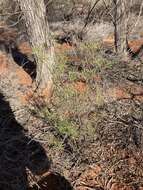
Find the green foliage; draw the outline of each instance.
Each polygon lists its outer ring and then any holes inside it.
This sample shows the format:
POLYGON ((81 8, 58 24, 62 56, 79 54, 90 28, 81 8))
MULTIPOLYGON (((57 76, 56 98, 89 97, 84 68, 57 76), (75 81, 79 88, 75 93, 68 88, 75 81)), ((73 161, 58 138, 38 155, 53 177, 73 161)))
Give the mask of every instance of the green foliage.
POLYGON ((84 43, 80 45, 78 49, 78 53, 84 68, 88 74, 89 73, 94 74, 101 71, 106 68, 108 68, 114 65, 114 62, 106 59, 107 58, 105 58, 100 54, 101 48, 102 48, 100 43, 96 43, 88 42, 89 43, 84 43))
POLYGON ((96 52, 99 52, 101 47, 100 43, 96 42, 92 43, 94 42, 87 42, 85 43, 81 43, 79 47, 78 46, 79 53, 85 53, 85 57, 87 52, 88 54, 89 52, 89 58, 92 54, 92 56, 95 55, 96 52))
POLYGON ((51 105, 46 106, 39 111, 39 116, 48 122, 58 133, 60 138, 62 137, 62 139, 57 138, 57 136, 51 138, 49 143, 51 147, 56 147, 62 150, 64 139, 65 138, 75 141, 79 141, 82 137, 92 139, 94 139, 95 133, 95 126, 99 118, 98 114, 96 113, 96 109, 93 109, 94 105, 97 108, 103 107, 104 103, 105 103, 104 99, 103 90, 101 86, 96 82, 91 82, 97 74, 108 68, 113 67, 115 62, 104 59, 100 53, 101 45, 97 43, 84 43, 79 45, 76 49, 74 53, 75 57, 74 61, 72 52, 58 52, 56 59, 56 68, 54 74, 54 82, 55 84, 54 89, 54 93, 51 101, 51 105), (75 88, 75 84, 80 81, 82 82, 84 79, 85 91, 81 92, 75 88), (78 69, 81 68, 81 70, 78 69))
POLYGON ((60 81, 61 79, 61 77, 65 71, 66 67, 66 63, 68 62, 68 58, 66 54, 64 53, 57 53, 56 58, 56 64, 53 77, 54 78, 54 82, 56 83, 60 81))
POLYGON ((65 135, 74 139, 78 137, 78 132, 75 127, 73 123, 70 121, 64 118, 63 118, 59 120, 58 119, 57 127, 60 133, 60 134, 65 135))
POLYGON ((112 67, 115 63, 112 61, 108 60, 102 56, 100 55, 101 45, 98 43, 93 43, 89 42, 87 43, 83 43, 79 44, 77 48, 75 49, 76 53, 74 52, 70 52, 73 60, 73 56, 75 57, 75 61, 71 61, 71 57, 65 52, 58 53, 56 59, 57 57, 57 62, 54 76, 54 80, 57 86, 57 82, 61 82, 63 78, 67 80, 65 81, 72 82, 77 81, 83 79, 87 81, 88 80, 95 76, 98 72, 100 72, 105 69, 108 68, 112 67), (81 71, 78 70, 78 68, 81 68, 81 71), (77 58, 77 62, 76 60, 77 58))
MULTIPOLYGON (((60 135, 61 135, 72 138, 74 139, 78 137, 78 131, 77 131, 75 126, 73 122, 70 121, 70 120, 63 116, 59 114, 54 110, 50 110, 50 112, 48 107, 44 107, 44 108, 40 110, 40 113, 39 111, 40 117, 41 117, 48 121, 48 123, 52 124, 55 129, 58 130, 59 134, 60 135)), ((57 142, 58 141, 54 142, 57 143, 57 142)))

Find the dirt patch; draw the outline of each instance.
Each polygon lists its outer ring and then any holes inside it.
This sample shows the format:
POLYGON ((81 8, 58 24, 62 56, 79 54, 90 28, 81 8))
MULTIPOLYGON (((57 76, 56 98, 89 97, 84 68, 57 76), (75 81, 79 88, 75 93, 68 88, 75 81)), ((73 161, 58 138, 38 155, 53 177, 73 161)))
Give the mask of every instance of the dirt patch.
POLYGON ((43 132, 38 130, 40 134, 39 139, 46 141, 48 135, 49 141, 44 145, 47 151, 52 157, 54 169, 64 174, 72 183, 74 188, 82 190, 85 189, 134 189, 135 186, 139 190, 142 185, 142 165, 141 161, 142 155, 142 139, 143 115, 142 98, 137 98, 142 96, 143 85, 142 74, 143 68, 141 63, 129 62, 121 62, 121 61, 110 64, 104 61, 104 64, 99 62, 102 69, 95 70, 94 64, 82 62, 84 58, 80 60, 78 56, 78 63, 72 59, 71 63, 69 58, 65 60, 64 68, 63 66, 56 84, 58 86, 55 89, 51 102, 48 108, 44 108, 41 113, 46 123, 43 127, 43 132), (76 84, 76 92, 75 88, 71 88, 71 84, 76 84), (79 65, 84 69, 78 70, 79 65), (47 130, 47 125, 49 126, 47 130))
MULTIPOLYGON (((13 115, 14 124, 4 125, 5 130, 1 129, 1 140, 5 146, 4 153, 4 159, 0 159, 0 164, 4 163, 2 172, 5 171, 7 162, 10 169, 0 175, 0 178, 4 177, 7 178, 7 173, 13 173, 12 177, 8 175, 13 184, 15 177, 20 180, 24 177, 23 182, 19 181, 16 185, 21 184, 26 181, 24 185, 28 186, 27 175, 31 175, 30 182, 34 182, 31 188, 37 189, 38 184, 41 189, 51 188, 51 190, 72 189, 72 186, 78 190, 101 189, 110 189, 114 190, 119 189, 141 189, 143 177, 142 170, 142 154, 143 136, 142 132, 143 124, 143 75, 143 65, 139 62, 130 61, 124 62, 109 56, 104 57, 101 48, 103 47, 93 43, 81 44, 81 47, 72 47, 67 44, 59 45, 56 50, 59 57, 57 59, 57 69, 54 76, 55 88, 51 100, 48 105, 39 105, 42 98, 36 97, 33 101, 33 109, 30 110, 34 118, 30 124, 29 129, 28 138, 15 120, 13 115), (31 145, 30 152, 23 153, 23 148, 34 141, 40 148, 40 152, 31 145), (19 168, 22 161, 22 170, 17 171, 10 167, 14 159, 21 161, 13 163, 19 168), (51 172, 44 165, 49 157, 52 161, 51 172), (23 163, 23 158, 27 159, 27 154, 31 160, 23 163), (26 167, 28 167, 32 174, 27 174, 26 167), (19 127, 15 130, 11 127, 19 127), (13 141, 13 137, 18 139, 13 141), (12 144, 8 141, 12 139, 12 144), (76 50, 76 54, 72 53, 76 50)), ((32 80, 26 72, 7 57, 7 55, 2 53, 1 59, 3 60, 0 69, 0 73, 1 81, 5 81, 7 76, 11 79, 5 82, 9 87, 11 93, 15 85, 19 92, 15 91, 13 103, 17 98, 25 104, 31 96, 29 90, 29 86, 31 89, 32 80)), ((32 53, 27 43, 18 47, 20 51, 28 56, 32 53)), ((44 94, 48 94, 50 89, 45 89, 44 94)), ((5 106, 0 106, 2 109, 2 117, 5 106)), ((5 190, 8 189, 6 184, 5 190)))
POLYGON ((81 82, 77 82, 73 84, 74 89, 81 93, 85 92, 87 87, 86 84, 87 83, 81 82))
MULTIPOLYGON (((143 55, 143 39, 141 38, 138 39, 130 40, 129 39, 128 43, 130 50, 132 56, 134 57, 139 56, 141 59, 142 61, 143 57, 142 59, 143 55)), ((103 39, 103 42, 104 46, 112 49, 114 48, 114 39, 113 35, 114 34, 108 36, 108 37, 103 39)))

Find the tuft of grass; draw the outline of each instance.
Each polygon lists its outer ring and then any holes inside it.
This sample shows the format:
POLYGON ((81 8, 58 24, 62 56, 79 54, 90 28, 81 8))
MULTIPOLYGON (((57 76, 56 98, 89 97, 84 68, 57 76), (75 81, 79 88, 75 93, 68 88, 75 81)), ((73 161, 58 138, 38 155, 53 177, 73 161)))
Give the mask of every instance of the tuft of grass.
POLYGON ((113 67, 115 64, 115 62, 106 58, 103 57, 100 52, 102 47, 101 48, 101 44, 96 42, 96 43, 89 42, 87 43, 81 43, 75 48, 75 52, 70 52, 69 54, 66 52, 64 52, 62 51, 57 54, 57 62, 55 71, 54 76, 55 85, 57 86, 57 83, 67 82, 74 82, 79 80, 83 80, 88 81, 92 79, 96 74, 102 72, 102 70, 113 67), (74 61, 73 56, 75 56, 76 57, 74 61))
POLYGON ((69 74, 68 78, 70 82, 73 82, 77 80, 79 75, 78 72, 73 71, 69 71, 69 72, 68 76, 69 74))
POLYGON ((85 57, 87 52, 88 54, 89 52, 89 56, 94 55, 95 55, 95 52, 99 52, 101 48, 101 44, 97 42, 84 42, 86 43, 81 43, 78 48, 79 49, 77 49, 79 53, 82 53, 80 52, 85 53, 85 57))
POLYGON ((104 103, 104 98, 102 88, 98 83, 98 81, 94 82, 94 78, 104 69, 112 67, 115 63, 106 59, 101 56, 100 52, 101 44, 93 43, 83 43, 78 46, 75 50, 77 54, 74 54, 78 59, 73 60, 73 55, 71 60, 70 53, 61 51, 57 55, 56 66, 54 74, 54 93, 50 105, 47 105, 39 110, 38 111, 38 115, 46 121, 52 128, 56 130, 56 134, 58 133, 58 135, 53 135, 49 140, 49 145, 53 148, 57 148, 62 150, 63 144, 65 138, 78 143, 82 139, 94 139, 95 133, 95 127, 99 117, 94 107, 99 108, 103 107, 104 103), (86 86, 85 91, 81 93, 75 86, 79 81, 84 81, 86 86))
MULTIPOLYGON (((39 114, 40 114, 39 116, 45 120, 56 129, 57 132, 58 130, 59 136, 64 136, 68 137, 72 139, 76 139, 78 136, 78 132, 76 127, 74 123, 75 122, 69 121, 71 120, 65 117, 65 116, 61 114, 61 115, 56 112, 56 110, 49 109, 48 107, 44 107, 44 108, 40 110, 39 114)), ((56 143, 59 141, 54 142, 56 143)))
POLYGON ((58 82, 58 85, 62 80, 63 75, 66 71, 67 67, 67 65, 66 65, 68 61, 68 56, 65 54, 67 53, 61 52, 62 53, 58 52, 56 56, 56 64, 54 70, 53 76, 53 80, 55 84, 56 87, 58 82))
POLYGON ((57 123, 57 127, 60 133, 60 134, 64 135, 68 137, 72 137, 70 138, 75 139, 78 137, 78 132, 76 128, 72 122, 64 118, 60 119, 59 119, 57 123))
POLYGON ((95 74, 100 72, 105 69, 112 67, 114 64, 115 66, 115 62, 111 60, 107 60, 109 59, 103 57, 100 52, 102 48, 101 44, 99 43, 95 43, 89 42, 87 43, 83 43, 78 46, 80 47, 77 47, 77 54, 80 60, 81 60, 81 64, 83 68, 83 72, 87 77, 95 75, 95 74))

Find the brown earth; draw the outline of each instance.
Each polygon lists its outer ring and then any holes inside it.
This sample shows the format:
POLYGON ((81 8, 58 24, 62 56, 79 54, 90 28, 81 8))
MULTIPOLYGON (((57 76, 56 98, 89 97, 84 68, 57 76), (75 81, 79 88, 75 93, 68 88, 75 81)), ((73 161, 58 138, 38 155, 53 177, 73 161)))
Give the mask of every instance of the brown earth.
MULTIPOLYGON (((137 52, 138 52, 142 51, 143 47, 143 38, 139 38, 141 39, 129 40, 128 43, 129 47, 134 54, 137 52)), ((114 39, 113 35, 109 35, 108 38, 103 39, 103 44, 107 47, 112 47, 113 49, 114 45, 114 39)))
MULTIPOLYGON (((80 157, 82 161, 80 166, 71 168, 70 171, 71 181, 75 189, 80 190, 106 189, 115 190, 135 190, 133 189, 141 190, 143 185, 142 158, 142 134, 143 120, 142 115, 143 93, 142 64, 129 66, 131 65, 128 63, 121 63, 114 68, 108 69, 95 76, 95 81, 100 84, 103 91, 103 95, 105 100, 105 104, 103 110, 99 109, 98 111, 103 117, 99 123, 95 133, 96 139, 94 142, 83 142, 77 146, 81 146, 81 153, 80 157)), ((11 83, 15 86, 21 86, 28 90, 26 90, 17 92, 16 97, 24 104, 29 103, 29 98, 33 95, 33 90, 31 93, 32 80, 30 76, 19 66, 5 53, 1 52, 0 55, 0 76, 4 79, 5 76, 11 76, 11 83)), ((52 173, 49 172, 40 178, 37 183, 42 189, 57 190, 72 189, 70 184, 67 181, 62 183, 63 178, 58 174, 52 173), (66 185, 62 184, 66 183, 66 185)), ((83 93, 87 91, 88 84, 84 82, 79 81, 72 84, 74 89, 81 93, 83 93)), ((27 42, 18 45, 19 51, 29 57, 31 53, 31 48, 27 42)), ((67 153, 59 154, 61 153, 54 153, 61 163, 60 167, 64 170, 64 159, 67 153)), ((66 51, 71 50, 71 46, 66 44, 62 45, 57 45, 56 51, 66 51)), ((137 50, 142 44, 142 40, 140 41, 131 41, 130 43, 132 50, 137 50)), ((113 44, 113 42, 105 41, 103 42, 113 44)))

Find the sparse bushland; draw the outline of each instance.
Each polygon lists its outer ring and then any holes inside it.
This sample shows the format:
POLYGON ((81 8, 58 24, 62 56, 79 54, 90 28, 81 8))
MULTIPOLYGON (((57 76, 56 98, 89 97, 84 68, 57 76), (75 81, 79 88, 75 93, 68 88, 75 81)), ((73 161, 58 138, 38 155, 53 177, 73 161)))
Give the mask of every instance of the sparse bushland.
MULTIPOLYGON (((87 44, 81 44, 74 49, 68 51, 70 52, 61 52, 57 53, 56 62, 56 66, 54 76, 54 84, 55 84, 53 96, 51 99, 50 104, 39 107, 34 107, 33 113, 38 117, 42 118, 46 122, 53 127, 56 132, 56 136, 54 139, 56 143, 52 142, 52 143, 57 146, 57 141, 60 144, 68 142, 64 139, 71 139, 71 141, 78 143, 83 137, 88 139, 92 139, 94 135, 95 131, 95 122, 99 119, 94 107, 101 107, 105 104, 103 90, 100 84, 101 80, 99 76, 101 72, 105 70, 113 67, 117 64, 116 61, 112 61, 104 58, 100 52, 102 47, 99 43, 89 43, 87 44)), ((51 144, 51 139, 49 141, 51 144)))
MULTIPOLYGON (((138 79, 143 68, 141 64, 132 66, 131 63, 120 62, 116 57, 109 58, 104 55, 102 44, 88 42, 90 43, 80 43, 77 47, 65 50, 57 53, 56 62, 56 66, 54 76, 54 82, 55 86, 53 95, 49 104, 34 108, 34 114, 43 120, 48 126, 48 127, 40 131, 39 135, 36 139, 47 144, 48 144, 48 150, 53 162, 63 164, 60 168, 64 175, 71 179, 76 181, 75 185, 75 189, 79 186, 84 187, 78 181, 80 173, 89 166, 94 168, 94 164, 99 166, 101 171, 98 176, 93 174, 88 174, 95 183, 99 185, 102 181, 113 184, 115 181, 129 185, 131 182, 135 183, 138 178, 138 186, 140 186, 142 177, 141 172, 141 165, 134 165, 134 168, 129 168, 129 162, 124 158, 124 154, 129 153, 129 161, 132 157, 139 161, 139 158, 136 157, 133 152, 135 149, 140 155, 140 146, 141 142, 138 134, 134 139, 134 131, 137 134, 141 133, 140 128, 142 128, 142 107, 139 99, 132 99, 132 96, 126 96, 124 89, 132 88, 128 82, 128 78, 133 73, 135 74, 135 78, 138 79), (112 167, 113 173, 108 172, 112 167), (135 124, 135 120, 137 121, 139 128, 135 124), (129 177, 134 174, 136 173, 133 178, 129 177), (53 157, 56 152, 57 158, 53 157), (133 121, 132 125, 129 121, 133 121), (112 180, 108 179, 112 176, 112 180), (125 167, 125 170, 121 168, 125 167)), ((102 183, 101 187, 106 189, 106 184, 102 183)), ((88 180, 85 180, 85 185, 89 186, 88 180)), ((53 164, 56 169, 60 169, 54 164, 53 164)), ((93 184, 93 188, 97 187, 93 184)))
MULTIPOLYGON (((103 68, 102 72, 97 71, 96 73, 102 77, 102 82, 97 76, 96 81, 88 81, 88 77, 84 78, 82 89, 75 88, 76 79, 71 81, 68 77, 68 70, 66 64, 64 70, 62 65, 62 72, 56 74, 55 81, 56 85, 52 99, 50 104, 39 109, 35 110, 38 117, 42 118, 45 123, 48 124, 48 129, 43 130, 37 139, 45 141, 49 147, 48 151, 49 151, 53 161, 60 163, 62 162, 61 172, 66 176, 72 179, 78 179, 78 175, 89 166, 94 168, 94 164, 98 164, 102 171, 100 172, 98 176, 93 174, 88 173, 92 180, 100 184, 104 180, 113 184, 115 181, 129 185, 131 183, 135 183, 137 182, 140 187, 142 178, 141 169, 142 165, 135 164, 132 168, 129 167, 130 159, 134 158, 140 162, 138 156, 134 154, 134 149, 140 156, 141 139, 137 134, 140 134, 142 129, 142 116, 143 110, 141 105, 138 100, 122 98, 120 90, 118 95, 122 99, 106 102, 103 93, 104 89, 103 86, 108 87, 108 83, 116 86, 117 84, 128 82, 123 77, 127 76, 136 71, 136 76, 138 78, 138 74, 140 66, 137 70, 135 65, 133 70, 131 70, 130 65, 126 63, 126 67, 123 63, 114 63, 111 67, 103 68), (113 173, 108 172, 112 167, 113 173), (124 157, 127 152, 129 158, 124 157), (53 157, 56 151, 56 159, 53 157), (67 164, 71 168, 67 170, 67 164), (112 180, 108 179, 113 175, 112 180), (118 74, 122 71, 122 75, 118 74), (64 78, 66 73, 67 77, 64 78), (68 172, 70 171, 71 175, 68 172)), ((85 183, 87 186, 91 183, 85 179, 85 183)), ((106 187, 106 184, 102 184, 102 188, 106 187)), ((83 184, 78 184, 78 180, 75 187, 83 184)), ((53 165, 57 170, 57 166, 53 165)), ((109 96, 112 95, 112 90, 109 96)), ((58 61, 59 66, 60 68, 60 64, 58 61)))
MULTIPOLYGON (((87 38, 84 42, 84 38, 73 43, 72 38, 67 41, 67 38, 61 38, 60 45, 61 50, 56 52, 56 62, 53 75, 54 91, 52 96, 48 104, 43 103, 42 97, 34 96, 30 99, 28 112, 35 116, 28 122, 28 132, 27 136, 30 136, 30 143, 34 141, 39 142, 45 149, 46 153, 52 162, 51 170, 47 173, 45 179, 42 175, 38 178, 44 179, 41 187, 50 189, 52 185, 48 183, 53 180, 54 188, 65 189, 59 187, 59 182, 55 186, 55 178, 48 177, 56 171, 69 179, 75 189, 82 190, 90 188, 93 189, 120 189, 123 185, 123 189, 127 189, 131 186, 137 189, 141 189, 143 176, 142 171, 142 147, 143 109, 142 105, 143 101, 143 66, 140 62, 132 60, 121 61, 119 57, 113 52, 113 48, 108 50, 99 39, 93 40, 87 38)), ((76 12, 79 7, 72 7, 73 1, 46 1, 56 5, 61 15, 54 18, 64 21, 65 26, 69 22, 74 29, 72 22, 81 11, 80 17, 84 26, 87 16, 87 14, 91 9, 94 2, 82 0, 83 8, 76 12), (62 8, 58 5, 64 4, 62 8)), ((111 20, 106 14, 111 7, 109 5, 107 1, 100 1, 99 7, 97 7, 87 20, 92 25, 92 29, 99 26, 93 24, 99 21, 97 12, 102 14, 102 6, 107 9, 100 19, 104 17, 103 22, 111 20)), ((24 93, 26 91, 21 84, 16 83, 21 80, 14 76, 24 77, 18 72, 14 72, 13 67, 15 63, 8 69, 13 71, 13 75, 6 74, 8 77, 12 76, 11 83, 7 82, 10 85, 6 94, 9 98, 10 93, 16 88, 24 93)), ((45 53, 37 46, 31 50, 38 55, 40 62, 45 62, 45 53)), ((15 154, 16 145, 8 147, 8 152, 3 151, 8 159, 15 154)), ((43 161, 38 151, 35 151, 37 156, 37 161, 35 165, 38 166, 39 161, 43 161)), ((13 95, 13 102, 19 107, 17 100, 17 90, 13 95)), ((2 112, 0 108, 0 123, 3 118, 3 111, 6 109, 2 107, 2 112)), ((13 133, 17 132, 10 126, 10 133, 13 142, 13 133)), ((31 169, 35 185, 37 176, 31 169)), ((96 37, 96 33, 88 28, 92 36, 96 37)), ((106 32, 107 26, 105 30, 100 28, 99 33, 106 32)), ((69 34, 79 33, 75 29, 69 34)), ((3 77, 0 83, 7 78, 0 72, 3 77)), ((33 186, 33 189, 38 189, 38 186, 33 186)), ((2 92, 6 89, 1 86, 2 92)), ((52 12, 57 13, 55 8, 52 12)), ((30 77, 30 84, 33 82, 30 77)), ((53 37, 55 37, 54 31, 53 29, 53 37)), ((57 45, 55 41, 55 50, 57 45)), ((67 30, 70 30, 67 25, 67 30)), ((4 127, 1 127, 2 132, 4 127)), ((2 133, 1 138, 4 138, 2 133)), ((78 3, 78 0, 74 2, 78 3)))

